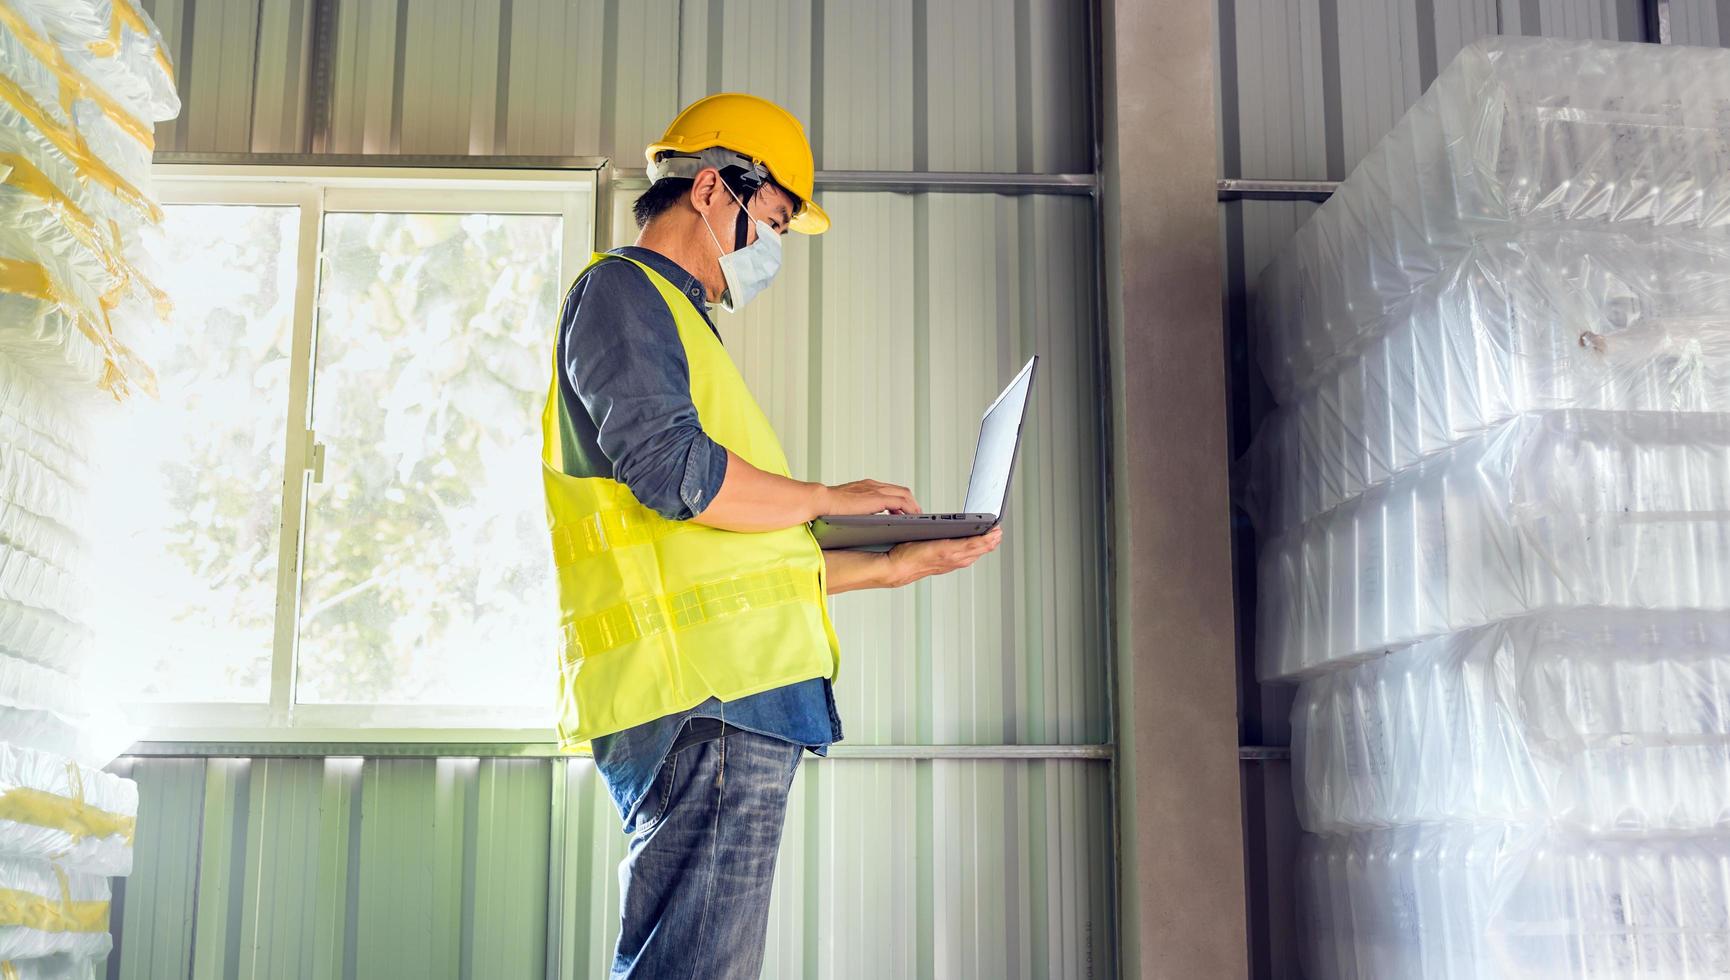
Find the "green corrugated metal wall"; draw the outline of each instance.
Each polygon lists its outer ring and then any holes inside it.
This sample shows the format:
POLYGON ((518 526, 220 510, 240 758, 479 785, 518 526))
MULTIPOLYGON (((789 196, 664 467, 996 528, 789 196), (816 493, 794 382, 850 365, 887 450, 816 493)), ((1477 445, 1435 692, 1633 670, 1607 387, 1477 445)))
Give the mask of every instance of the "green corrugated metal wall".
MULTIPOLYGON (((604 976, 617 929, 617 863, 625 846, 616 815, 589 761, 543 759, 123 759, 114 766, 141 786, 136 869, 116 890, 110 978, 264 980, 531 980, 604 976)), ((1112 935, 1107 769, 1102 761, 903 760, 850 758, 808 762, 795 781, 772 910, 765 977, 1025 977, 1109 975, 1112 935)))
MULTIPOLYGON (((845 658, 837 691, 850 753, 803 765, 789 806, 769 934, 766 977, 1088 977, 1114 974, 1109 677, 1105 625, 1095 202, 1081 194, 951 194, 939 182, 918 193, 825 189, 836 229, 790 248, 776 287, 720 329, 803 476, 835 482, 868 476, 914 483, 929 507, 959 506, 975 414, 1033 351, 1045 357, 1003 551, 966 575, 836 601, 845 658), (876 746, 1047 746, 1014 758, 870 758, 876 746)), ((191 152, 582 153, 640 168, 640 148, 680 106, 712 90, 747 90, 778 100, 808 122, 822 171, 1085 173, 1092 169, 1090 4, 1063 0, 260 0, 144 0, 176 55, 186 112, 160 133, 159 148, 191 152), (328 51, 309 51, 318 12, 332 15, 328 51), (320 65, 329 65, 330 101, 315 98, 320 65)), ((111 978, 572 978, 604 975, 617 923, 620 821, 590 763, 579 759, 128 758, 115 765, 141 783, 137 871, 117 889, 111 978)), ((631 233, 622 192, 609 203, 620 240, 631 233)))

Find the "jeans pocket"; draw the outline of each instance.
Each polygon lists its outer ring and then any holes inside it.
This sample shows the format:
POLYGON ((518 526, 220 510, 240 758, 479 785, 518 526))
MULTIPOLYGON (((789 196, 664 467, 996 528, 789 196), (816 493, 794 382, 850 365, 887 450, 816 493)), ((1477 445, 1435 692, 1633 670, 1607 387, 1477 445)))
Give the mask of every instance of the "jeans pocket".
POLYGON ((670 807, 679 753, 672 753, 665 759, 644 800, 638 808, 631 825, 626 828, 626 833, 632 835, 651 833, 662 822, 670 807), (644 816, 653 805, 652 815, 645 821, 644 816))

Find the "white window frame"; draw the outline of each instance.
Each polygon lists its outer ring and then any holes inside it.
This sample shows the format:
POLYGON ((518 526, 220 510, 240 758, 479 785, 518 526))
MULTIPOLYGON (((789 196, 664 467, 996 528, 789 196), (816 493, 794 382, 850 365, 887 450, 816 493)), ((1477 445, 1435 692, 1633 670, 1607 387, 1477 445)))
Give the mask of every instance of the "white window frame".
MULTIPOLYGON (((153 170, 157 195, 163 204, 298 206, 297 264, 278 552, 277 588, 268 703, 134 701, 123 706, 141 741, 258 742, 554 742, 552 728, 520 726, 525 706, 296 704, 300 603, 309 489, 323 456, 311 423, 323 222, 326 214, 359 212, 468 213, 561 215, 563 222, 560 281, 570 283, 605 234, 608 215, 601 214, 601 163, 570 169, 467 169, 390 166, 250 166, 158 164, 153 170)), ((550 673, 545 682, 548 703, 557 680, 550 673)))

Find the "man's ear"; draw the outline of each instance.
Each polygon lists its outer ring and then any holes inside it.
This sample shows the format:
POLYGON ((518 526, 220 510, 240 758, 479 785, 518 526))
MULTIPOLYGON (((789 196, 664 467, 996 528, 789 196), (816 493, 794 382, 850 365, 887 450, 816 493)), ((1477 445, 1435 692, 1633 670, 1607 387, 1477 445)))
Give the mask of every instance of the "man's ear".
POLYGON ((724 199, 730 200, 721 181, 718 170, 711 168, 704 168, 698 172, 694 179, 690 194, 691 205, 700 213, 706 214, 713 210, 724 199))

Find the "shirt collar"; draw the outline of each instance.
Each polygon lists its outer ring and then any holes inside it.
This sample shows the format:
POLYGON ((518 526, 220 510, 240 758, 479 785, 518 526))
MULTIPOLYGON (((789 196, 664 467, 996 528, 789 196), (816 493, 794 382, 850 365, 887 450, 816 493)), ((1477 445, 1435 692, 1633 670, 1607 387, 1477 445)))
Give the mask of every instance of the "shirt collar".
POLYGON ((613 249, 612 253, 633 259, 646 264, 689 298, 700 313, 708 320, 709 308, 705 298, 703 285, 699 280, 674 261, 663 255, 650 249, 632 245, 613 249))

